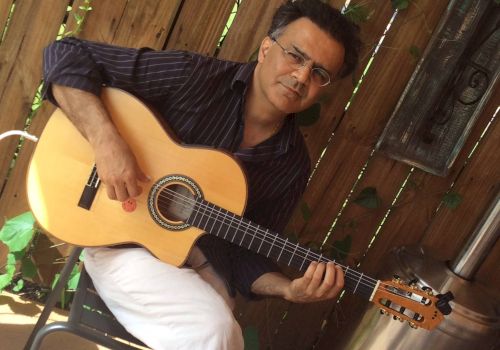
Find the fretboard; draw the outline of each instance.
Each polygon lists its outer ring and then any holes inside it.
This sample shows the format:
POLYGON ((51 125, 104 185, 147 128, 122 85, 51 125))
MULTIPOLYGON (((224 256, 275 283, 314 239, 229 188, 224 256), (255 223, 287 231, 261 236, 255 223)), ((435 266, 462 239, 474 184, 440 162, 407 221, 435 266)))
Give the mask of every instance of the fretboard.
POLYGON ((378 281, 355 270, 337 263, 313 251, 309 248, 305 248, 280 236, 275 232, 259 226, 251 221, 228 211, 204 200, 196 199, 196 203, 187 223, 234 244, 270 258, 281 264, 285 264, 301 271, 305 271, 311 262, 315 261, 322 262, 333 262, 342 267, 345 277, 345 289, 360 296, 370 299, 378 281))

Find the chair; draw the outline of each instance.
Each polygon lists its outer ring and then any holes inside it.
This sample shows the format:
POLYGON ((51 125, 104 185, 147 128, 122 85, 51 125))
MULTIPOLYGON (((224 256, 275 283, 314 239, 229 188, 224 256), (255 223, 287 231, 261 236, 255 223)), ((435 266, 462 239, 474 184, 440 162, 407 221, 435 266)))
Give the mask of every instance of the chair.
POLYGON ((91 279, 83 267, 77 289, 71 307, 69 316, 67 322, 55 322, 47 325, 46 322, 62 291, 76 262, 77 262, 82 250, 82 247, 75 247, 71 253, 61 273, 59 280, 51 293, 41 314, 25 346, 24 350, 37 350, 40 346, 45 336, 53 332, 62 331, 72 333, 109 348, 119 350, 126 350, 137 349, 137 346, 146 347, 143 343, 126 331, 124 327, 117 321, 94 289, 91 279), (131 345, 114 339, 117 338, 131 343, 131 345))

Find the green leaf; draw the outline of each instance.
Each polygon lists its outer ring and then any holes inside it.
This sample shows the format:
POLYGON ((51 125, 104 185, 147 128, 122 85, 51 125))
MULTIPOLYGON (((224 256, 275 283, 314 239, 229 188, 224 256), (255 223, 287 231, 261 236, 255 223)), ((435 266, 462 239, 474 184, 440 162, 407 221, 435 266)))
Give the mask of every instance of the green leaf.
POLYGON ((297 122, 299 126, 308 126, 312 125, 317 122, 318 119, 320 118, 321 106, 318 102, 312 105, 312 106, 305 110, 301 112, 297 113, 297 122))
POLYGON ((78 265, 75 264, 71 273, 68 280, 67 285, 67 289, 70 290, 76 290, 76 288, 77 288, 80 276, 80 271, 78 265))
POLYGON ((12 290, 15 292, 18 292, 22 290, 24 286, 24 281, 23 279, 19 279, 16 284, 12 290))
POLYGON ((7 256, 7 263, 5 267, 6 273, 1 275, 0 276, 0 291, 4 290, 3 289, 11 284, 15 271, 15 266, 16 262, 15 258, 13 254, 9 253, 7 256))
POLYGON ((22 250, 27 247, 33 236, 35 231, 34 226, 35 221, 33 216, 31 212, 27 212, 6 221, 5 224, 0 231, 0 241, 1 241, 8 246, 11 252, 17 252, 22 250))
POLYGON ((403 10, 407 8, 408 8, 409 5, 411 0, 391 0, 392 6, 394 10, 403 10))
POLYGON ((367 5, 355 4, 349 4, 343 13, 348 19, 357 24, 359 24, 367 22, 371 14, 371 11, 365 6, 367 5))
POLYGON ((305 201, 302 201, 301 204, 300 208, 301 210, 302 216, 305 222, 308 222, 312 216, 312 213, 308 205, 305 201))
POLYGON ((363 207, 371 209, 375 209, 379 207, 381 203, 381 200, 377 193, 376 188, 372 187, 366 187, 368 188, 364 188, 354 200, 354 204, 355 203, 363 207))
POLYGON ((258 332, 257 328, 256 328, 252 326, 248 326, 244 329, 243 333, 244 341, 244 350, 258 350, 259 348, 259 341, 258 332))
POLYGON ((27 256, 26 256, 22 259, 21 272, 23 277, 29 279, 35 277, 37 273, 37 269, 31 258, 27 256))
POLYGON ((250 56, 249 55, 248 62, 250 62, 257 61, 258 57, 258 55, 260 47, 258 47, 255 51, 254 50, 250 56))
POLYGON ((454 209, 458 207, 461 203, 463 199, 461 195, 455 192, 450 192, 445 194, 442 201, 445 206, 451 209, 454 209))
POLYGON ((347 257, 351 250, 352 244, 352 235, 348 235, 341 240, 337 240, 332 243, 331 247, 332 248, 327 251, 329 253, 328 256, 336 260, 344 261, 347 257))

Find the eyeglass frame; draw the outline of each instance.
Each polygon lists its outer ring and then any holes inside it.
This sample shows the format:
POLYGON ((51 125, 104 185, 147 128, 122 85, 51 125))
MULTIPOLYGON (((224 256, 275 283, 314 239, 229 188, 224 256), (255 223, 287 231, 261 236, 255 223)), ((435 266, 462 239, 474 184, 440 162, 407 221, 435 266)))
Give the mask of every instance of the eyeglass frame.
MULTIPOLYGON (((272 37, 269 38, 278 45, 282 50, 285 54, 295 59, 296 58, 300 60, 300 63, 296 63, 298 64, 297 70, 305 67, 308 60, 302 54, 298 52, 294 52, 290 50, 286 49, 280 44, 276 38, 272 37)), ((319 84, 315 82, 319 87, 323 87, 329 85, 332 81, 330 74, 323 68, 319 67, 314 67, 314 64, 311 69, 311 72, 315 71, 322 72, 328 77, 328 81, 327 82, 323 84, 319 84)), ((314 82, 314 78, 310 78, 312 79, 310 80, 314 82)))

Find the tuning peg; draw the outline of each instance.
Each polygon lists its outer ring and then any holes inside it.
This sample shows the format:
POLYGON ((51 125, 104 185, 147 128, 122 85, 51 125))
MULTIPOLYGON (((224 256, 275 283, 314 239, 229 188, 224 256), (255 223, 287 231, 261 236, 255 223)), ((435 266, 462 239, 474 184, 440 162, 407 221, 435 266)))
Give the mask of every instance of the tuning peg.
POLYGON ((393 282, 400 284, 402 283, 402 281, 400 277, 396 274, 394 274, 393 277, 393 282))
POLYGON ((408 321, 409 326, 414 329, 416 329, 419 327, 413 322, 408 321))
POLYGON ((399 320, 397 321, 403 322, 404 321, 401 317, 397 316, 393 316, 394 321, 395 320, 399 320))
POLYGON ((436 305, 443 315, 447 315, 451 313, 452 311, 451 307, 448 302, 454 299, 454 294, 453 296, 452 292, 448 292, 444 294, 437 294, 438 300, 436 304, 436 305))
POLYGON ((413 289, 418 289, 418 279, 415 278, 409 281, 409 286, 413 289))
POLYGON ((382 309, 380 309, 380 314, 385 315, 386 315, 387 317, 388 313, 386 310, 382 309))
POLYGON ((431 288, 426 286, 425 286, 421 288, 423 289, 422 290, 428 294, 430 296, 434 295, 433 294, 433 292, 431 288))

